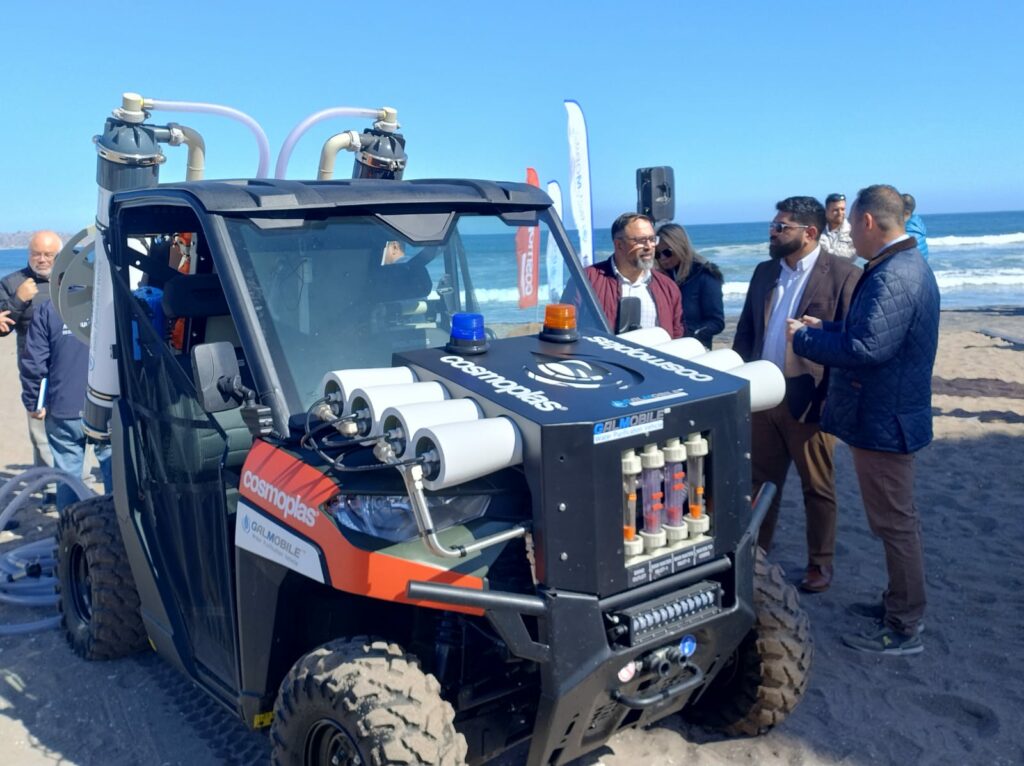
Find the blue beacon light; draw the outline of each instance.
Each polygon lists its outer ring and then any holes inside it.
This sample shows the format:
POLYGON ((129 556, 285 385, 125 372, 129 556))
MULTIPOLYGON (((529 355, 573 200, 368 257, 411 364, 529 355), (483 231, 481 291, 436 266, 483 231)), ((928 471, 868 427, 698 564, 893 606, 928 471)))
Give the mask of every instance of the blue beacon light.
POLYGON ((457 313, 452 316, 450 338, 445 347, 450 352, 465 354, 480 354, 486 352, 489 347, 486 337, 483 315, 476 313, 457 313))
POLYGON ((691 634, 686 634, 680 641, 679 646, 679 650, 684 657, 689 658, 695 653, 697 646, 697 639, 691 634))

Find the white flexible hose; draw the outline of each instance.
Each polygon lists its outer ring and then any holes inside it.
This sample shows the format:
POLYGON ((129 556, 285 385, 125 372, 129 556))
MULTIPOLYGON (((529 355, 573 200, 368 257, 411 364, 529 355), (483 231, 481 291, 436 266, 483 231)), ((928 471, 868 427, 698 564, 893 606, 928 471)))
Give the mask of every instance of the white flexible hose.
POLYGON ((270 161, 270 149, 267 137, 261 126, 250 116, 234 108, 209 103, 181 101, 173 101, 145 98, 143 103, 146 109, 172 111, 214 114, 237 120, 247 126, 253 133, 257 142, 259 154, 259 164, 256 175, 257 179, 267 177, 270 161))
MULTIPOLYGON (((58 541, 51 537, 28 543, 0 554, 0 603, 18 606, 52 606, 57 604, 59 598, 53 591, 57 581, 54 575, 56 564, 53 552, 58 541), (29 574, 30 567, 38 566, 37 574, 29 574)), ((54 481, 69 486, 80 500, 95 495, 79 478, 54 468, 43 466, 30 469, 6 481, 0 488, 0 530, 5 527, 9 519, 30 500, 32 494, 54 481)), ((0 624, 0 636, 23 634, 60 626, 60 615, 56 615, 28 623, 0 624)))
POLYGON ((370 108, 346 107, 331 107, 310 115, 292 129, 282 146, 278 156, 275 171, 275 178, 281 179, 285 178, 288 163, 293 149, 296 143, 309 128, 322 120, 334 117, 347 117, 378 118, 382 117, 382 110, 370 108))

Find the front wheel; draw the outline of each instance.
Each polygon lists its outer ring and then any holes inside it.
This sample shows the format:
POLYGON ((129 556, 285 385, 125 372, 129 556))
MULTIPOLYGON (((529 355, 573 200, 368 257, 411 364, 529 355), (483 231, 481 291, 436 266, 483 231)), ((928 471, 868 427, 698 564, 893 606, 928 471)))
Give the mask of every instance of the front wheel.
POLYGON ((147 638, 140 611, 140 603, 117 522, 113 499, 109 495, 91 498, 70 505, 62 511, 58 524, 57 574, 61 622, 67 641, 78 655, 91 660, 120 658, 140 651, 147 646, 147 638))
POLYGON ((781 722, 794 710, 806 691, 813 654, 813 643, 808 616, 800 605, 795 588, 786 582, 780 568, 767 562, 764 552, 759 547, 755 561, 754 593, 755 625, 740 645, 727 666, 722 669, 693 707, 684 711, 685 718, 697 724, 733 736, 762 734, 781 722))
POLYGON ((441 696, 437 679, 421 670, 417 661, 394 644, 366 637, 329 642, 301 658, 283 680, 275 706, 271 735, 274 766, 304 766, 428 764, 463 766, 468 744, 454 728, 454 710, 441 696))

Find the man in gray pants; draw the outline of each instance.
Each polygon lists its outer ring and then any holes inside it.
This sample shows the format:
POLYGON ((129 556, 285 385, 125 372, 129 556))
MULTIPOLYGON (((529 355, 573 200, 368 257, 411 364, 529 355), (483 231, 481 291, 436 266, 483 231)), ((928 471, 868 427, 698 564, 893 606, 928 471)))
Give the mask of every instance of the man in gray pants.
POLYGON ((914 453, 932 441, 931 380, 937 348, 941 301, 935 277, 904 227, 903 199, 894 187, 879 184, 860 190, 851 210, 851 233, 858 255, 867 262, 844 322, 825 322, 809 315, 788 323, 794 353, 832 368, 821 427, 850 445, 869 526, 883 543, 889 582, 880 603, 854 605, 850 611, 879 621, 872 630, 842 637, 845 645, 863 652, 888 655, 910 655, 924 651, 920 633, 926 603, 924 566, 919 513, 913 499, 914 453))

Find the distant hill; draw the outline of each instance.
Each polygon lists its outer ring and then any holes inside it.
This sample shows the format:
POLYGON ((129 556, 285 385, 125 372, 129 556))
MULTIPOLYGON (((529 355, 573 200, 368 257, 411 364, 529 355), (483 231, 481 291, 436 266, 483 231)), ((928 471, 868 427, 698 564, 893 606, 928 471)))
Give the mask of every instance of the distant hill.
MULTIPOLYGON (((17 231, 15 232, 0 232, 0 249, 27 249, 29 241, 33 233, 32 231, 17 231)), ((57 232, 65 243, 74 235, 70 233, 57 232)))

